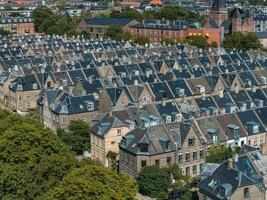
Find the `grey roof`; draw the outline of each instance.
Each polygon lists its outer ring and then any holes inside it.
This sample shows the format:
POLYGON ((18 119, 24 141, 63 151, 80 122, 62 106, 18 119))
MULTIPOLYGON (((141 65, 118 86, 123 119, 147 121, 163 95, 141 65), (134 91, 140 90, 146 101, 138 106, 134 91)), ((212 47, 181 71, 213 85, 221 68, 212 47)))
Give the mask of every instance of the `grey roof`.
POLYGON ((104 18, 98 17, 96 18, 86 18, 85 21, 88 25, 99 25, 106 26, 113 25, 124 26, 131 22, 132 21, 131 19, 121 18, 104 18))

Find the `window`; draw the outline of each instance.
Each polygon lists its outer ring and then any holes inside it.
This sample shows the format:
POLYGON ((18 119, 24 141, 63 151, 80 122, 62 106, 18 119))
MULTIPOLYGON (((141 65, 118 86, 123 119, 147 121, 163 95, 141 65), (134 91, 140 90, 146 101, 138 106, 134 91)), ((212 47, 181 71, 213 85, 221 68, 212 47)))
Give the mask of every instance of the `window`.
POLYGON ((117 142, 113 141, 112 140, 111 144, 115 144, 117 142))
POLYGON ((192 138, 188 139, 188 146, 194 146, 195 144, 195 138, 192 138))
POLYGON ((146 144, 140 144, 140 152, 148 152, 148 145, 146 144))
POLYGON ((160 160, 158 159, 156 160, 155 161, 155 165, 159 167, 160 165, 160 160))
POLYGON ((200 171, 202 171, 204 165, 202 164, 200 164, 199 167, 200 171))
POLYGON ((204 151, 202 150, 200 150, 199 155, 200 159, 203 159, 204 157, 204 151))
POLYGON ((181 153, 178 158, 178 162, 181 163, 183 162, 183 155, 181 153))
POLYGON ((66 123, 66 119, 65 116, 62 120, 63 123, 66 123))
POLYGON ((249 188, 244 188, 244 196, 245 198, 249 197, 249 188))
POLYGON ((187 153, 186 156, 186 162, 190 162, 190 153, 187 153))
POLYGON ((196 160, 197 158, 197 152, 195 152, 197 151, 193 152, 193 160, 196 160))
POLYGON ((171 157, 167 157, 167 164, 170 165, 171 163, 171 157))
POLYGON ((187 176, 190 175, 190 167, 186 167, 186 174, 187 176))
POLYGON ((121 135, 122 133, 121 129, 117 129, 117 135, 121 135))
POLYGON ((145 167, 146 166, 146 162, 147 161, 143 160, 141 162, 141 167, 145 167))
POLYGON ((167 116, 166 119, 166 123, 171 123, 171 116, 167 116))
POLYGON ((197 165, 194 165, 193 168, 193 174, 197 174, 197 165))

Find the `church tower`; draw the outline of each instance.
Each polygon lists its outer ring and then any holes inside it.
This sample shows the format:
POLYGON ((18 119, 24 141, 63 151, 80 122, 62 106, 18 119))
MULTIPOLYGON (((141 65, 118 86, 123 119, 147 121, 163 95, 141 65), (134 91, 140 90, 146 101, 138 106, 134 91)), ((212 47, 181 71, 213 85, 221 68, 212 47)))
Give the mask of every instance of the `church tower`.
POLYGON ((222 22, 226 20, 228 20, 228 12, 226 7, 226 3, 225 0, 213 0, 213 2, 210 12, 210 20, 214 20, 217 24, 219 26, 221 26, 222 22))

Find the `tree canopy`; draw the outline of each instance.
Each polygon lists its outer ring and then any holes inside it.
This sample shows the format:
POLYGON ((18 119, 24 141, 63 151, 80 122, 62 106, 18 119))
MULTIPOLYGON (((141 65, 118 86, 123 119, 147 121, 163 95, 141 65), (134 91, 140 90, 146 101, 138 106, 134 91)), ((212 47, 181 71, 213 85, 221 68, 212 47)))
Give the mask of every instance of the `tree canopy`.
POLYGON ((120 11, 113 11, 110 15, 110 17, 134 19, 140 21, 145 20, 158 19, 177 20, 184 20, 190 22, 194 22, 202 20, 202 18, 198 15, 194 13, 189 11, 185 8, 181 6, 177 5, 166 5, 168 6, 164 6, 158 11, 144 11, 143 13, 136 11, 138 10, 131 9, 127 9, 120 11))
MULTIPOLYGON (((107 194, 111 193, 115 199, 126 199, 135 195, 137 189, 134 181, 125 176, 116 174, 112 171, 106 169, 99 164, 85 160, 79 161, 75 158, 75 154, 71 151, 69 147, 62 142, 59 137, 50 130, 43 127, 43 125, 29 117, 23 117, 0 110, 0 186, 0 199, 24 200, 55 199, 63 195, 65 199, 73 199, 73 191, 77 196, 76 200, 83 194, 87 194, 87 197, 81 199, 105 199, 107 194), (71 186, 66 186, 71 179, 71 186), (102 191, 99 193, 96 191, 102 191)), ((75 124, 73 128, 78 131, 80 126, 75 124)))
POLYGON ((237 32, 230 35, 225 37, 225 38, 222 45, 226 48, 233 48, 244 51, 252 49, 257 49, 262 48, 262 45, 260 41, 254 33, 245 33, 237 32))
POLYGON ((36 32, 43 32, 46 34, 52 35, 53 34, 62 35, 66 34, 70 36, 73 35, 77 35, 75 29, 79 21, 72 18, 67 14, 63 15, 54 14, 49 8, 45 7, 39 7, 35 9, 34 9, 32 13, 32 16, 34 20, 35 28, 36 32))
POLYGON ((191 197, 192 195, 190 191, 190 186, 188 177, 182 175, 180 168, 176 165, 172 165, 164 168, 160 168, 156 166, 148 166, 144 167, 137 177, 136 179, 139 186, 139 192, 142 194, 155 198, 161 199, 165 199, 167 196, 172 197, 177 197, 177 191, 179 191, 179 197, 182 199, 192 199, 191 197))
POLYGON ((66 175, 69 169, 75 166, 75 160, 74 155, 64 143, 62 143, 58 137, 49 130, 45 129, 38 123, 27 117, 23 118, 17 115, 10 114, 6 113, 6 117, 0 119, 1 132, 0 133, 0 163, 1 167, 0 172, 0 199, 36 199, 40 197, 58 182, 66 175))
POLYGON ((114 25, 110 25, 108 28, 106 34, 105 32, 105 36, 113 40, 120 40, 122 39, 123 31, 121 27, 122 26, 114 25))
POLYGON ((195 46, 199 48, 206 49, 210 46, 206 37, 202 36, 190 36, 192 37, 188 37, 184 42, 189 44, 190 45, 195 46))
POLYGON ((11 32, 5 30, 0 28, 0 36, 7 36, 11 34, 11 32))
POLYGON ((88 199, 89 200, 107 200, 112 199, 125 200, 123 199, 131 200, 135 199, 137 189, 137 185, 134 180, 130 179, 125 175, 121 174, 120 175, 116 174, 109 169, 93 165, 87 166, 89 165, 83 167, 74 169, 67 175, 57 187, 51 189, 48 193, 48 199, 68 199, 70 196, 72 200, 88 199))
POLYGON ((230 147, 229 146, 227 147, 222 148, 222 146, 223 145, 219 144, 216 149, 215 147, 212 143, 212 145, 210 145, 210 149, 208 155, 206 157, 206 162, 211 163, 220 163, 227 159, 232 157, 235 151, 230 147))
POLYGON ((90 130, 89 125, 85 122, 81 120, 74 120, 72 121, 71 121, 68 127, 68 130, 58 129, 57 132, 58 136, 62 139, 63 142, 70 146, 72 150, 76 152, 77 155, 79 155, 83 154, 83 151, 90 151, 90 130))

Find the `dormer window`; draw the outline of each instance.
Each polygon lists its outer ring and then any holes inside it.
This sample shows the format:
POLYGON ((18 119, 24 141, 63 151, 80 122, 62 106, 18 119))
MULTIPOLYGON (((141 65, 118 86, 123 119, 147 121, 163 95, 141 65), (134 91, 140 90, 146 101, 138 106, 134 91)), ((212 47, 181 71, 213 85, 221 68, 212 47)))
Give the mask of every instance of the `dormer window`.
POLYGON ((37 89, 37 84, 35 82, 33 85, 33 89, 37 89))
POLYGON ((17 90, 22 90, 22 85, 20 84, 18 85, 17 86, 17 90))
POLYGON ((240 137, 240 128, 234 124, 229 124, 227 127, 229 130, 232 137, 236 140, 238 140, 240 137))
POLYGON ((207 130, 207 132, 212 140, 213 143, 216 144, 218 143, 218 130, 213 128, 211 128, 207 130))
POLYGON ((145 153, 149 152, 148 151, 148 144, 139 144, 140 152, 145 153))
POLYGON ((205 93, 205 86, 201 85, 197 85, 197 90, 198 88, 199 93, 205 93))
POLYGON ((171 144, 170 140, 165 138, 161 138, 160 141, 160 143, 163 149, 166 150, 170 150, 171 148, 171 144))
POLYGON ((87 102, 87 107, 88 111, 94 110, 94 103, 93 102, 89 102, 88 104, 87 102))
POLYGON ((171 123, 171 116, 167 115, 169 116, 166 116, 166 121, 167 125, 169 123, 171 123))
POLYGON ((67 112, 67 106, 62 106, 62 110, 63 112, 67 112))
POLYGON ((259 124, 257 122, 251 121, 252 122, 248 122, 247 125, 248 129, 250 132, 256 134, 254 133, 259 133, 259 124))

